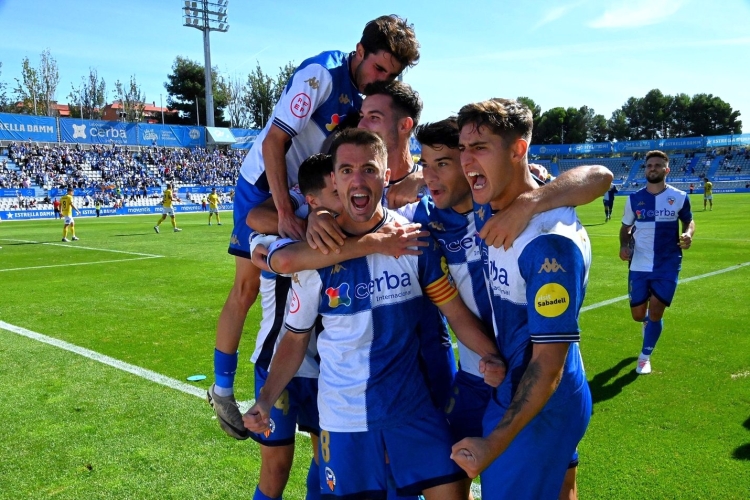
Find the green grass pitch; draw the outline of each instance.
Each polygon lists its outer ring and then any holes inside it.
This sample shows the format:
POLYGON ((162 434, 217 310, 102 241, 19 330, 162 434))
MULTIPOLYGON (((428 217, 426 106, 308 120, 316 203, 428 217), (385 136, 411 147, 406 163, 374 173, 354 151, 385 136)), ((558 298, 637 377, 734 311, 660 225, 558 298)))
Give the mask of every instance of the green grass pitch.
MULTIPOLYGON (((188 499, 251 498, 258 477, 259 449, 252 441, 238 442, 222 434, 207 403, 195 396, 210 386, 216 321, 232 282, 234 265, 226 250, 231 230, 231 214, 225 213, 223 226, 208 226, 206 214, 177 214, 182 233, 173 233, 166 221, 158 235, 151 229, 159 216, 78 218, 76 243, 61 243, 61 221, 2 222, 0 228, 0 375, 5 383, 0 395, 0 499, 77 498, 188 499), (11 325, 57 339, 185 383, 188 375, 203 374, 209 377, 188 394, 11 331, 11 325)), ((697 228, 693 246, 685 255, 681 279, 698 278, 679 285, 673 306, 665 314, 664 333, 652 358, 654 374, 638 377, 633 371, 641 340, 641 328, 630 317, 627 300, 600 303, 626 295, 626 265, 618 259, 618 234, 624 198, 615 200, 615 219, 605 224, 601 200, 578 209, 592 241, 594 254, 584 311, 581 315, 583 356, 595 403, 591 424, 580 446, 579 490, 581 498, 749 498, 750 490, 750 307, 750 228, 750 195, 715 195, 714 211, 702 212, 702 198, 691 196, 697 228)), ((252 399, 252 367, 249 361, 260 312, 253 307, 246 323, 237 382, 238 400, 252 399)), ((284 498, 304 499, 306 468, 311 456, 308 438, 299 436, 296 464, 284 498)))

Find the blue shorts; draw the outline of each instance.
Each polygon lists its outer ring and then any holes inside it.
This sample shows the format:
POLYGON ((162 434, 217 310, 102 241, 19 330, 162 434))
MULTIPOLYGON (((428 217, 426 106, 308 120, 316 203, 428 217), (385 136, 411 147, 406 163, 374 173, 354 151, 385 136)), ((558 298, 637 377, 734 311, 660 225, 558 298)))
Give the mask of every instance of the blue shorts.
POLYGON ((388 471, 386 460, 390 461, 390 468, 398 495, 415 495, 428 488, 457 481, 466 478, 466 474, 450 458, 452 443, 445 418, 438 411, 429 407, 419 419, 409 419, 400 426, 362 432, 329 432, 322 429, 319 442, 320 476, 323 499, 345 498, 349 500, 364 499, 386 499, 388 486, 388 471))
POLYGON ((269 192, 265 191, 249 183, 240 175, 236 186, 235 193, 233 211, 234 226, 229 245, 228 253, 237 256, 249 259, 251 258, 250 251, 249 240, 250 234, 254 231, 246 223, 247 216, 251 209, 260 204, 272 196, 269 192))
POLYGON ((482 437, 482 420, 492 393, 492 387, 485 383, 483 379, 462 370, 459 370, 455 378, 450 399, 445 409, 446 416, 454 443, 466 437, 482 437))
MULTIPOLYGON (((591 416, 592 404, 591 394, 586 383, 580 389, 564 399, 558 400, 556 405, 548 405, 521 430, 508 447, 481 475, 482 500, 491 500, 513 498, 525 499, 548 498, 558 498, 568 467, 578 464, 577 445, 585 433, 591 416)), ((484 421, 485 435, 489 434, 501 420, 506 410, 491 397, 484 421)))
POLYGON ((666 306, 670 306, 675 293, 678 279, 678 273, 655 273, 651 272, 629 271, 629 290, 630 306, 635 307, 646 303, 651 295, 655 297, 666 306))
MULTIPOLYGON (((295 440, 295 433, 298 424, 300 430, 318 435, 319 431, 318 409, 317 404, 318 379, 312 378, 294 377, 271 409, 271 428, 262 434, 250 433, 251 438, 262 445, 271 446, 283 446, 293 444, 295 440)), ((255 394, 256 400, 268 376, 268 372, 264 369, 255 365, 255 394)))

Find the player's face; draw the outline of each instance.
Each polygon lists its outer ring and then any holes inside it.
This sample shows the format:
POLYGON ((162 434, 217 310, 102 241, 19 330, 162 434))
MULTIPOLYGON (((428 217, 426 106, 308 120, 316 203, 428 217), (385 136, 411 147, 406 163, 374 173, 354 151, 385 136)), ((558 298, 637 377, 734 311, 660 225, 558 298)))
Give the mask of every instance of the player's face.
POLYGON ((337 191, 345 212, 353 222, 369 222, 380 205, 384 187, 388 182, 390 173, 383 161, 374 154, 370 147, 350 144, 344 144, 337 149, 336 156, 336 163, 334 167, 334 186, 337 191))
POLYGON ((398 147, 398 120, 392 109, 392 97, 385 95, 379 94, 368 97, 363 101, 358 128, 367 129, 379 135, 385 143, 389 154, 396 151, 398 147))
POLYGON ((646 178, 649 183, 657 184, 663 182, 669 172, 669 168, 667 163, 663 158, 657 157, 652 157, 647 160, 645 167, 646 178))
POLYGON ((386 51, 381 51, 364 55, 364 47, 360 44, 357 45, 356 56, 360 61, 354 72, 354 81, 359 91, 364 92, 365 87, 369 84, 378 81, 393 81, 400 74, 403 69, 402 65, 394 58, 392 54, 386 51))
POLYGON ((325 178, 325 187, 318 192, 314 197, 314 202, 310 205, 315 205, 314 208, 323 207, 336 213, 341 213, 343 209, 342 202, 334 185, 333 174, 325 178))
POLYGON ((459 150, 442 145, 428 146, 423 144, 421 155, 422 170, 425 181, 436 206, 441 209, 453 208, 460 212, 471 210, 472 206, 471 189, 462 171, 459 150))
POLYGON ((459 141, 460 159, 464 174, 469 183, 473 199, 480 204, 489 203, 500 196, 513 179, 513 172, 510 150, 499 135, 494 134, 485 126, 477 128, 472 124, 467 124, 460 131, 459 141))

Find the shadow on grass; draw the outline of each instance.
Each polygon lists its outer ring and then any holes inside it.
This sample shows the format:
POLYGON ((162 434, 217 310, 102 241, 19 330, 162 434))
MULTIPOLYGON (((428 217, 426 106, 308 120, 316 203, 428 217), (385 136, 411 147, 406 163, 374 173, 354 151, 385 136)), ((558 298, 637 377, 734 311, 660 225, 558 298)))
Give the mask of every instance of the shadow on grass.
MULTIPOLYGON (((740 460, 750 460, 750 443, 738 447, 733 454, 733 458, 740 460)), ((750 417, 742 424, 746 429, 750 430, 750 417)))
POLYGON ((113 235, 116 237, 124 237, 141 236, 151 234, 150 232, 143 232, 143 233, 123 234, 119 234, 113 235))
POLYGON ((598 223, 595 223, 583 224, 584 227, 591 227, 602 226, 606 224, 608 222, 602 222, 598 223))
POLYGON ((615 378, 623 368, 633 365, 637 361, 637 357, 629 357, 624 359, 611 368, 604 371, 594 376, 589 385, 591 391, 594 404, 614 398, 622 392, 623 388, 635 381, 638 377, 633 367, 624 374, 618 378, 615 378))

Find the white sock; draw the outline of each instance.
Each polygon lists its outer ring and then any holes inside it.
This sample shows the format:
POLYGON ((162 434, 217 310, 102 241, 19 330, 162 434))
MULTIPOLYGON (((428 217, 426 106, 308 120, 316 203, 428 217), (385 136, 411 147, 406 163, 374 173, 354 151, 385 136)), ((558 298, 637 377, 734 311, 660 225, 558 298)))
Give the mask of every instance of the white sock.
POLYGON ((217 396, 224 397, 232 396, 233 394, 233 388, 224 388, 217 385, 215 385, 214 388, 214 392, 217 396))

